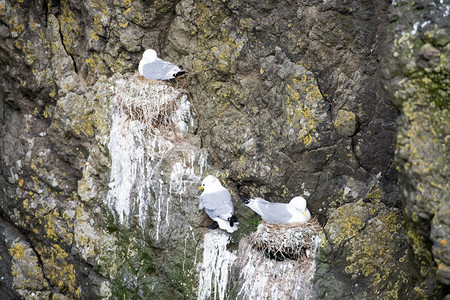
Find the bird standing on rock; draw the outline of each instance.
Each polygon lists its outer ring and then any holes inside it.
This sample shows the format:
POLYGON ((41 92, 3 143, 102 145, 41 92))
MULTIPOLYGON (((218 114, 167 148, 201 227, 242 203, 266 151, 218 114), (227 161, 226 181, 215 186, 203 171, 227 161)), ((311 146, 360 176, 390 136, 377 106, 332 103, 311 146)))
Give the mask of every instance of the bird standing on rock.
POLYGON ((231 233, 238 229, 238 221, 234 214, 234 208, 231 200, 231 196, 228 190, 221 185, 220 181, 214 176, 210 175, 205 177, 199 189, 204 192, 199 197, 200 200, 199 205, 199 209, 203 209, 214 222, 207 228, 214 229, 218 227, 231 233))

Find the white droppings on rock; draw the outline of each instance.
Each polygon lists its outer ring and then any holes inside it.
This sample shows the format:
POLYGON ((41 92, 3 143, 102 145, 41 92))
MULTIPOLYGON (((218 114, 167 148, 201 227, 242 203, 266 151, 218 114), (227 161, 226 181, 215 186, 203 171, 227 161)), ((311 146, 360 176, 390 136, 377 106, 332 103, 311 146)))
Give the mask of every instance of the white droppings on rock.
POLYGON ((185 135, 188 131, 190 125, 191 127, 194 125, 194 121, 191 112, 190 108, 191 106, 190 102, 187 99, 187 95, 182 95, 180 104, 178 108, 175 112, 171 119, 173 123, 177 125, 179 130, 185 135))
POLYGON ((171 212, 175 201, 182 203, 190 186, 197 186, 200 180, 207 161, 203 152, 183 141, 189 124, 193 124, 189 101, 183 91, 178 90, 169 85, 144 81, 132 76, 129 80, 118 81, 116 94, 111 104, 112 122, 108 147, 111 159, 109 190, 105 202, 121 224, 129 227, 135 219, 143 230, 150 221, 152 225, 152 236, 157 240, 167 235, 171 221, 174 217, 171 212), (183 122, 187 127, 178 128, 178 122, 183 122))
MULTIPOLYGON (((450 14, 450 5, 445 5, 445 9, 443 13, 443 17, 445 18, 449 16, 450 14)), ((441 0, 441 4, 443 3, 441 0)))
POLYGON ((227 299, 227 290, 230 268, 236 257, 234 253, 227 250, 227 246, 229 242, 230 235, 222 231, 215 231, 207 232, 204 236, 204 242, 203 261, 200 266, 199 277, 198 300, 213 299, 217 299, 222 300, 227 299))
POLYGON ((431 23, 431 21, 427 20, 429 21, 426 21, 421 24, 421 28, 423 28, 427 26, 427 25, 431 23))
POLYGON ((346 186, 344 188, 344 195, 347 195, 350 191, 351 193, 351 188, 350 188, 346 186))
POLYGON ((417 33, 419 25, 420 25, 420 22, 417 22, 413 24, 413 28, 410 33, 412 34, 410 35, 415 35, 417 33))
POLYGON ((258 231, 240 241, 235 267, 239 273, 237 299, 281 299, 285 300, 304 299, 310 299, 314 297, 313 282, 315 263, 314 258, 320 239, 317 233, 320 229, 317 220, 297 227, 265 223, 259 224, 258 231), (279 255, 278 259, 271 257, 279 255), (297 256, 291 257, 296 252, 297 256), (289 251, 289 257, 285 256, 289 251))

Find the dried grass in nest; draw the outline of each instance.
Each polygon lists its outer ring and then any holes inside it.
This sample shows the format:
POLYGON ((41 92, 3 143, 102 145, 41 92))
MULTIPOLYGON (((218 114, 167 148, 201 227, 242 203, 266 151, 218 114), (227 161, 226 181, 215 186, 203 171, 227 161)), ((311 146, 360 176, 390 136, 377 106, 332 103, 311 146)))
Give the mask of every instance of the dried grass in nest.
POLYGON ((278 260, 290 259, 302 261, 307 260, 312 257, 315 250, 317 235, 322 228, 315 216, 314 218, 305 223, 283 224, 275 224, 262 221, 256 232, 252 234, 251 241, 255 248, 264 253, 271 258, 278 260))
POLYGON ((187 91, 183 89, 177 89, 166 83, 159 81, 145 79, 137 74, 129 78, 118 93, 117 100, 117 104, 124 114, 131 120, 137 120, 145 124, 152 133, 156 128, 160 131, 173 130, 173 118, 174 114, 180 105, 182 97, 187 95, 187 91))

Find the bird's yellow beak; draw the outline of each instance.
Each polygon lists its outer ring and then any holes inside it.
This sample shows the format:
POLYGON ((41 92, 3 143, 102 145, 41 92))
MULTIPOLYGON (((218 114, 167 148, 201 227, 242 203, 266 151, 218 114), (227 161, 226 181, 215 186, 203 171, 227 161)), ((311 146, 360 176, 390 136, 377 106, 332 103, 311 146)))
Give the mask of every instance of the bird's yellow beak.
POLYGON ((198 189, 198 191, 203 191, 204 189, 203 185, 202 187, 201 185, 198 189))
POLYGON ((307 215, 305 211, 301 212, 303 213, 306 218, 307 216, 307 215))

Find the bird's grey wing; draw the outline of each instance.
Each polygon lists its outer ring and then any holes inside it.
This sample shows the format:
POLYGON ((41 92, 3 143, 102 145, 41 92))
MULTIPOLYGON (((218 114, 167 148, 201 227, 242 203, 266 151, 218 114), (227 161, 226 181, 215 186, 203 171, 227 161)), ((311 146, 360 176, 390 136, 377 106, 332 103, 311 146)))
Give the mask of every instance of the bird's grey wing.
POLYGON ((231 201, 231 197, 228 191, 224 189, 220 191, 203 195, 201 197, 202 204, 206 211, 210 217, 227 216, 225 215, 233 214, 234 212, 233 206, 231 201))
POLYGON ((155 80, 167 79, 167 73, 172 70, 175 66, 172 64, 159 59, 149 63, 144 64, 142 69, 143 71, 143 76, 148 79, 157 79, 155 80))
POLYGON ((225 206, 232 207, 231 197, 229 193, 226 189, 222 189, 213 193, 209 193, 205 195, 202 195, 204 207, 208 209, 214 209, 217 207, 225 206))
POLYGON ((268 203, 258 203, 257 208, 259 209, 260 213, 256 212, 261 215, 262 218, 267 221, 273 223, 277 223, 279 224, 287 222, 292 216, 292 214, 288 211, 287 206, 287 204, 281 203, 271 203, 266 201, 264 201, 268 203))

